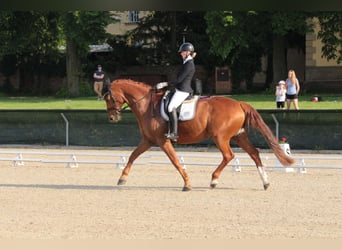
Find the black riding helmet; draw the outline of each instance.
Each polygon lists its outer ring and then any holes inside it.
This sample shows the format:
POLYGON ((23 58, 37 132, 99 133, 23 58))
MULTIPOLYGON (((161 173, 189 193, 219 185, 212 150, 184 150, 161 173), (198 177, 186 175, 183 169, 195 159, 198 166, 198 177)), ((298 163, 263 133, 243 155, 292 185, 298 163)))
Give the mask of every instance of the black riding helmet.
POLYGON ((185 51, 194 52, 194 47, 191 43, 187 42, 183 43, 180 47, 178 51, 179 53, 185 51))

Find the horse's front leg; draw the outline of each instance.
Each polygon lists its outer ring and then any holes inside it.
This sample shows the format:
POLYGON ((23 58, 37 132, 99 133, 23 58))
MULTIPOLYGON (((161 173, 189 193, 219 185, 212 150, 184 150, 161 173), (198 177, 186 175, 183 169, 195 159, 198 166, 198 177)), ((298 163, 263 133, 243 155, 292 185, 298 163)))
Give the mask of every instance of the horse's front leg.
POLYGON ((126 165, 122 172, 122 173, 118 181, 117 185, 124 185, 126 182, 133 163, 135 159, 137 159, 140 155, 146 151, 151 147, 151 143, 148 141, 144 139, 139 143, 139 144, 136 149, 132 152, 126 165))
POLYGON ((171 140, 166 140, 160 147, 166 154, 175 167, 181 175, 184 181, 184 184, 183 191, 190 191, 192 188, 190 184, 190 180, 188 175, 180 163, 179 159, 171 142, 169 141, 171 140))

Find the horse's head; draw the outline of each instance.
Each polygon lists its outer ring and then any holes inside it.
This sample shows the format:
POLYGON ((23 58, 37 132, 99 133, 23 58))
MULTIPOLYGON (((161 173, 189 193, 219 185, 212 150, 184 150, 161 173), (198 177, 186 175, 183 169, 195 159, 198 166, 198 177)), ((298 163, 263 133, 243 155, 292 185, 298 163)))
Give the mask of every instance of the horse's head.
POLYGON ((104 99, 106 102, 109 121, 118 122, 121 118, 121 113, 123 104, 127 104, 132 110, 136 109, 139 114, 145 112, 150 106, 150 98, 152 87, 141 82, 137 82, 129 79, 117 79, 108 85, 104 95, 104 99))
POLYGON ((124 101, 120 95, 116 95, 109 87, 108 92, 107 91, 104 95, 104 99, 106 102, 107 108, 108 118, 110 122, 119 122, 121 119, 121 114, 122 106, 124 103, 124 101))

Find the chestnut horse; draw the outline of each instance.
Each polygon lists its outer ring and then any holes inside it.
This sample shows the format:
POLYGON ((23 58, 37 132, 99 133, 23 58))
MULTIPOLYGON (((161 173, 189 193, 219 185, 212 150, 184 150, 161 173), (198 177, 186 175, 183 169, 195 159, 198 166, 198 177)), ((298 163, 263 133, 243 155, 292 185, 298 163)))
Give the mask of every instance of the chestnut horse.
MULTIPOLYGON (((215 189, 222 171, 225 167, 234 157, 230 144, 231 139, 239 146, 248 153, 255 163, 260 176, 262 180, 264 189, 268 188, 269 184, 266 173, 264 169, 257 149, 252 145, 247 136, 247 130, 250 125, 258 130, 264 137, 272 150, 282 165, 289 166, 294 163, 293 159, 286 155, 279 145, 277 140, 258 112, 249 104, 232 99, 220 96, 213 96, 209 98, 203 98, 198 101, 195 118, 188 121, 179 121, 179 133, 178 144, 190 144, 199 142, 209 138, 212 138, 223 157, 222 161, 212 174, 210 186, 215 189)), ((130 156, 127 164, 123 170, 118 182, 118 186, 125 184, 134 160, 152 146, 159 146, 166 154, 181 175, 184 181, 183 191, 187 191, 191 190, 190 178, 180 163, 172 143, 170 139, 166 139, 164 136, 168 129, 168 123, 161 117, 160 110, 160 105, 163 93, 154 91, 156 89, 144 83, 124 79, 119 79, 112 82, 108 87, 108 92, 103 96, 106 102, 109 121, 118 122, 121 118, 120 112, 124 103, 128 105, 136 117, 142 136, 142 140, 130 156)))

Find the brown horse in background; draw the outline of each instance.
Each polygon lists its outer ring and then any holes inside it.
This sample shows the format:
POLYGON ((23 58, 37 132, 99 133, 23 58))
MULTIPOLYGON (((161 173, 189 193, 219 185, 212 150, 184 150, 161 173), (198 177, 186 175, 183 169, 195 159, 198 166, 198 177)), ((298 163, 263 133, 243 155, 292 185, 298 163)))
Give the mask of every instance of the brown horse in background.
MULTIPOLYGON (((263 182, 263 186, 266 191, 269 185, 266 173, 264 169, 257 149, 252 145, 247 136, 246 130, 251 126, 258 130, 264 137, 277 158, 285 166, 289 166, 294 163, 293 159, 286 155, 279 145, 277 140, 258 112, 251 106, 247 103, 224 97, 216 96, 209 97, 198 100, 195 118, 188 121, 179 121, 179 133, 178 144, 190 144, 197 143, 206 139, 212 138, 223 157, 222 161, 212 174, 210 186, 214 188, 217 184, 222 171, 225 167, 234 157, 230 144, 231 139, 244 150, 248 153, 255 163, 258 171, 263 182)), ((175 151, 172 142, 164 136, 168 129, 168 123, 161 117, 160 110, 160 105, 163 93, 155 91, 153 87, 143 83, 125 79, 119 79, 112 82, 107 93, 103 96, 106 102, 109 120, 116 122, 120 120, 122 107, 125 102, 135 115, 142 135, 142 139, 138 146, 131 154, 118 182, 118 186, 125 184, 134 160, 140 155, 152 146, 158 146, 164 151, 183 178, 184 182, 183 191, 191 190, 191 186, 189 177, 181 165, 175 151)))

